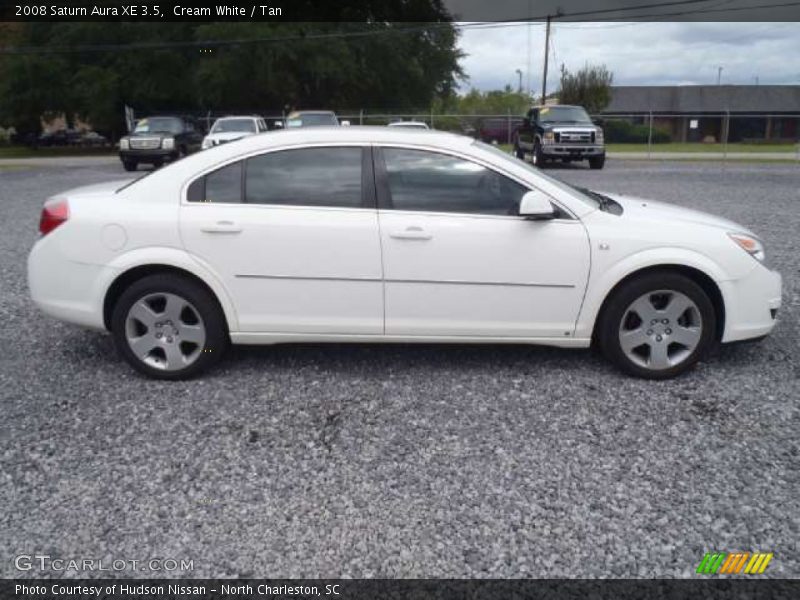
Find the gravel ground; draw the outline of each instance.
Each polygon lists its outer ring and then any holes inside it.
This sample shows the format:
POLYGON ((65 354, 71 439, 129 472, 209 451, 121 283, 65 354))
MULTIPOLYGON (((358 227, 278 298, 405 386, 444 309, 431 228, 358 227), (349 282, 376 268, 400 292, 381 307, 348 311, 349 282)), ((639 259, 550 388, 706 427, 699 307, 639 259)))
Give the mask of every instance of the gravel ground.
POLYGON ((191 576, 354 577, 690 577, 705 551, 761 550, 775 552, 767 576, 800 577, 800 498, 798 482, 798 332, 800 248, 800 169, 794 166, 610 161, 603 172, 574 167, 551 170, 558 177, 602 190, 634 193, 707 210, 739 221, 763 235, 773 264, 784 274, 784 306, 775 335, 760 344, 731 346, 684 378, 659 383, 623 377, 592 352, 529 347, 314 345, 235 349, 221 367, 199 381, 171 383, 141 379, 116 357, 110 336, 76 329, 45 317, 31 307, 25 284, 25 258, 34 240, 40 204, 46 196, 73 186, 120 177, 119 165, 66 169, 58 167, 0 171, 0 340, 6 350, 0 357, 0 507, 0 577, 18 576, 11 560, 19 554, 41 553, 63 558, 140 559, 163 557, 194 560, 191 576))

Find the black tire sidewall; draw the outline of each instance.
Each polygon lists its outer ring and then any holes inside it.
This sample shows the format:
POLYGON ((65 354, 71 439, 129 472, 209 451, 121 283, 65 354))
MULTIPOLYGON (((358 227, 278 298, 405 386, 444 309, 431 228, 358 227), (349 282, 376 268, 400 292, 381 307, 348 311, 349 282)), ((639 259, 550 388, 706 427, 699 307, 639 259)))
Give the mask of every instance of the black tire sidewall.
POLYGON ((706 357, 714 345, 716 334, 716 313, 711 301, 703 288, 691 279, 678 273, 658 272, 646 274, 626 282, 610 296, 601 316, 599 342, 604 355, 624 371, 635 376, 651 379, 667 379, 688 371, 700 360, 706 357), (702 339, 690 356, 679 364, 668 369, 655 371, 644 368, 631 361, 622 350, 619 339, 619 325, 628 307, 643 294, 659 290, 669 290, 684 293, 698 306, 703 323, 702 339))
POLYGON ((158 274, 145 277, 135 282, 121 294, 113 309, 111 321, 111 330, 118 352, 132 367, 141 373, 153 378, 169 380, 178 380, 190 378, 208 369, 221 359, 229 345, 229 338, 225 319, 216 300, 204 287, 189 279, 178 275, 158 274), (149 366, 137 358, 129 347, 125 335, 125 320, 130 307, 145 295, 159 292, 175 294, 189 301, 200 314, 206 329, 206 341, 203 351, 196 361, 183 369, 175 371, 165 371, 149 366))

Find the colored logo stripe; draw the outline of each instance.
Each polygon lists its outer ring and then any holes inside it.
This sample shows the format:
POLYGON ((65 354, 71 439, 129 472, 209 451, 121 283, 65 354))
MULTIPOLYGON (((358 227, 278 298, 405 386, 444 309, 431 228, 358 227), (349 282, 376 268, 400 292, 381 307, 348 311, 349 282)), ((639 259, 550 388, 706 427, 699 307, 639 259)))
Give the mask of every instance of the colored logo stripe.
POLYGON ((769 563, 773 557, 773 553, 755 553, 743 552, 726 554, 728 553, 706 553, 696 571, 700 574, 738 574, 742 573, 742 568, 744 574, 759 574, 764 573, 769 563))
POLYGON ((773 557, 773 553, 757 553, 753 555, 744 572, 747 574, 760 574, 764 572, 767 566, 773 557))

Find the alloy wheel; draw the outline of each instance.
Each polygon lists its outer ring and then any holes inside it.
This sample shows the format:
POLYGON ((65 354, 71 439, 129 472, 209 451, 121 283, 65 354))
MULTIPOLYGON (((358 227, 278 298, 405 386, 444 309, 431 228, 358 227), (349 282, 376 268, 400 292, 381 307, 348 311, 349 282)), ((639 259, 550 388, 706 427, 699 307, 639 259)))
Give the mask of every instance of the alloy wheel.
POLYGON ((657 370, 668 369, 680 364, 691 356, 700 343, 703 335, 703 323, 700 311, 696 303, 683 293, 671 290, 659 290, 645 293, 629 305, 624 313, 619 328, 619 339, 622 350, 630 361, 646 369, 657 370))
POLYGON ((142 297, 131 306, 125 320, 125 338, 131 350, 137 358, 147 365, 160 370, 171 371, 182 369, 192 364, 201 356, 206 340, 206 329, 199 312, 189 301, 173 293, 153 293, 142 297))

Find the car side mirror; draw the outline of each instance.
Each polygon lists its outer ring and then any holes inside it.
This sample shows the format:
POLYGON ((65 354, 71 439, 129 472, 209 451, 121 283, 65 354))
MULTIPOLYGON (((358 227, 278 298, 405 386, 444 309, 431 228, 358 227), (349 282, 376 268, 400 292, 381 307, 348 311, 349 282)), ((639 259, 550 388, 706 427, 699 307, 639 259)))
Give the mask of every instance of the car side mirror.
POLYGON ((519 215, 531 220, 548 220, 556 218, 557 213, 548 195, 543 192, 536 190, 525 192, 521 200, 519 210, 519 215))
POLYGON ((523 125, 525 128, 529 128, 531 126, 531 122, 530 118, 526 117, 523 120, 523 125))
POLYGON ((593 119, 592 123, 596 125, 602 127, 604 123, 604 119, 600 118, 593 119))
POLYGON ((350 126, 351 124, 352 123, 348 120, 342 120, 340 123, 341 126, 350 126))
POLYGON ((274 128, 278 129, 282 129, 284 126, 283 122, 279 121, 278 121, 274 123, 274 128))

